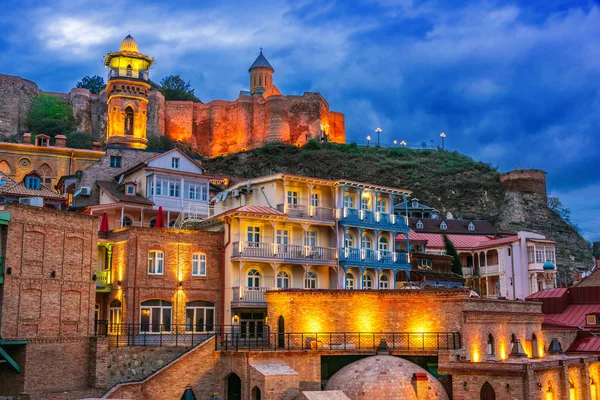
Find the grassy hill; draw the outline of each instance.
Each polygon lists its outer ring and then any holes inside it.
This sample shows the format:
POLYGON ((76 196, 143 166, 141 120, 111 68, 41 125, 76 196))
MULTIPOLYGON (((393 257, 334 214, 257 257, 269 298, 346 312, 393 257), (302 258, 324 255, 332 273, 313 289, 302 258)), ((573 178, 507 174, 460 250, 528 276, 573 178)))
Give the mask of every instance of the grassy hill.
POLYGON ((444 215, 450 211, 454 217, 469 218, 473 217, 489 219, 494 222, 498 219, 499 208, 503 198, 503 191, 498 179, 499 173, 497 169, 488 164, 479 162, 456 152, 399 148, 367 147, 349 144, 319 143, 312 141, 302 148, 286 145, 268 145, 254 150, 211 159, 204 161, 204 165, 210 172, 250 178, 277 172, 282 172, 331 179, 342 178, 413 190, 413 196, 418 198, 426 204, 438 208, 444 215))

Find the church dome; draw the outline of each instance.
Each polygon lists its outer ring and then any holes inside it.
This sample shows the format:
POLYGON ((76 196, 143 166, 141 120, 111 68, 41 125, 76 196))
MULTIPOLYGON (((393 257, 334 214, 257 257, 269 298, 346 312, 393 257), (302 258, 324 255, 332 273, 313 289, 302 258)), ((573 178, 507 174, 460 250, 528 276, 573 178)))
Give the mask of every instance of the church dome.
POLYGON ((138 46, 135 40, 131 35, 127 35, 122 42, 120 46, 120 51, 135 52, 139 52, 138 46))
POLYGON ((441 383, 431 374, 424 369, 413 363, 401 358, 387 355, 378 355, 362 359, 346 366, 331 377, 326 385, 325 390, 341 390, 352 400, 374 399, 407 400, 418 400, 416 389, 422 390, 425 384, 427 392, 426 396, 420 395, 419 397, 434 400, 448 400, 447 394, 441 383), (415 376, 422 385, 416 385, 415 376))
POLYGON ((547 262, 543 264, 543 269, 546 270, 553 270, 555 269, 555 265, 552 262, 548 261, 547 262))

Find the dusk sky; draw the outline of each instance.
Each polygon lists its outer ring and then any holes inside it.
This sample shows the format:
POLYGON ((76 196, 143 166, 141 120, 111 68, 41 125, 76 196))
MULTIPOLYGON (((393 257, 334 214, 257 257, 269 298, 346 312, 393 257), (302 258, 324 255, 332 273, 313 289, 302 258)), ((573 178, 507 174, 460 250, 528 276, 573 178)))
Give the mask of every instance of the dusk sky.
POLYGON ((348 141, 363 143, 378 125, 383 129, 381 140, 385 145, 401 139, 416 147, 433 139, 438 145, 442 130, 447 134, 446 147, 508 171, 517 167, 547 170, 550 195, 559 197, 572 211, 572 218, 588 240, 600 240, 600 3, 591 1, 488 1, 484 2, 387 0, 375 1, 207 2, 123 1, 100 2, 0 0, 0 72, 33 80, 45 91, 69 91, 83 75, 107 75, 102 63, 105 53, 116 50, 129 31, 137 41, 141 51, 155 59, 150 78, 158 83, 165 75, 178 74, 191 82, 196 94, 204 103, 216 99, 234 100, 242 89, 248 89, 248 69, 261 48, 275 69, 274 82, 283 94, 322 93, 333 110, 345 113, 348 141))

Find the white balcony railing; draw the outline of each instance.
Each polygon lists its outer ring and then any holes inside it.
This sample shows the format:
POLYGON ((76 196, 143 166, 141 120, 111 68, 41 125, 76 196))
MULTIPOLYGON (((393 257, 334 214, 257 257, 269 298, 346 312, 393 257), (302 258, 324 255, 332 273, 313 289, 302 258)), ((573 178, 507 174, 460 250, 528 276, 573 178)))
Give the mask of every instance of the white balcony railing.
POLYGON ((265 292, 269 289, 273 289, 269 287, 233 287, 233 302, 265 302, 265 292))
POLYGON ((312 261, 322 261, 326 262, 335 261, 336 257, 336 249, 332 248, 317 246, 311 246, 287 244, 278 244, 263 242, 246 242, 242 241, 233 243, 233 256, 252 258, 267 258, 312 261))

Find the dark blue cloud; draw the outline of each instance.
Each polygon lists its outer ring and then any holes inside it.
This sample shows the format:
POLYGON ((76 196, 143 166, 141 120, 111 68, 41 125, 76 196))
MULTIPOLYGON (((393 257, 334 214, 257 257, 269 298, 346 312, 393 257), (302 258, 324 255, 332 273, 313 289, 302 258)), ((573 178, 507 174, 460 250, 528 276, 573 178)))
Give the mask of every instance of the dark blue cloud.
POLYGON ((349 140, 363 143, 376 126, 383 127, 382 143, 405 140, 410 144, 439 143, 439 132, 447 132, 447 147, 508 170, 518 166, 548 170, 549 192, 561 196, 588 237, 600 241, 600 230, 595 223, 600 204, 598 129, 600 125, 600 8, 592 1, 490 1, 486 2, 386 0, 324 2, 320 1, 256 2, 235 1, 214 3, 187 1, 165 4, 159 1, 99 2, 55 1, 51 7, 35 1, 6 0, 0 3, 0 72, 23 76, 38 83, 44 90, 67 91, 84 75, 105 74, 102 64, 103 54, 117 48, 123 36, 130 30, 143 51, 157 59, 151 75, 154 80, 176 72, 192 82, 201 100, 234 99, 241 88, 248 86, 247 70, 261 46, 275 70, 275 83, 284 94, 320 91, 334 109, 345 113, 349 140))

